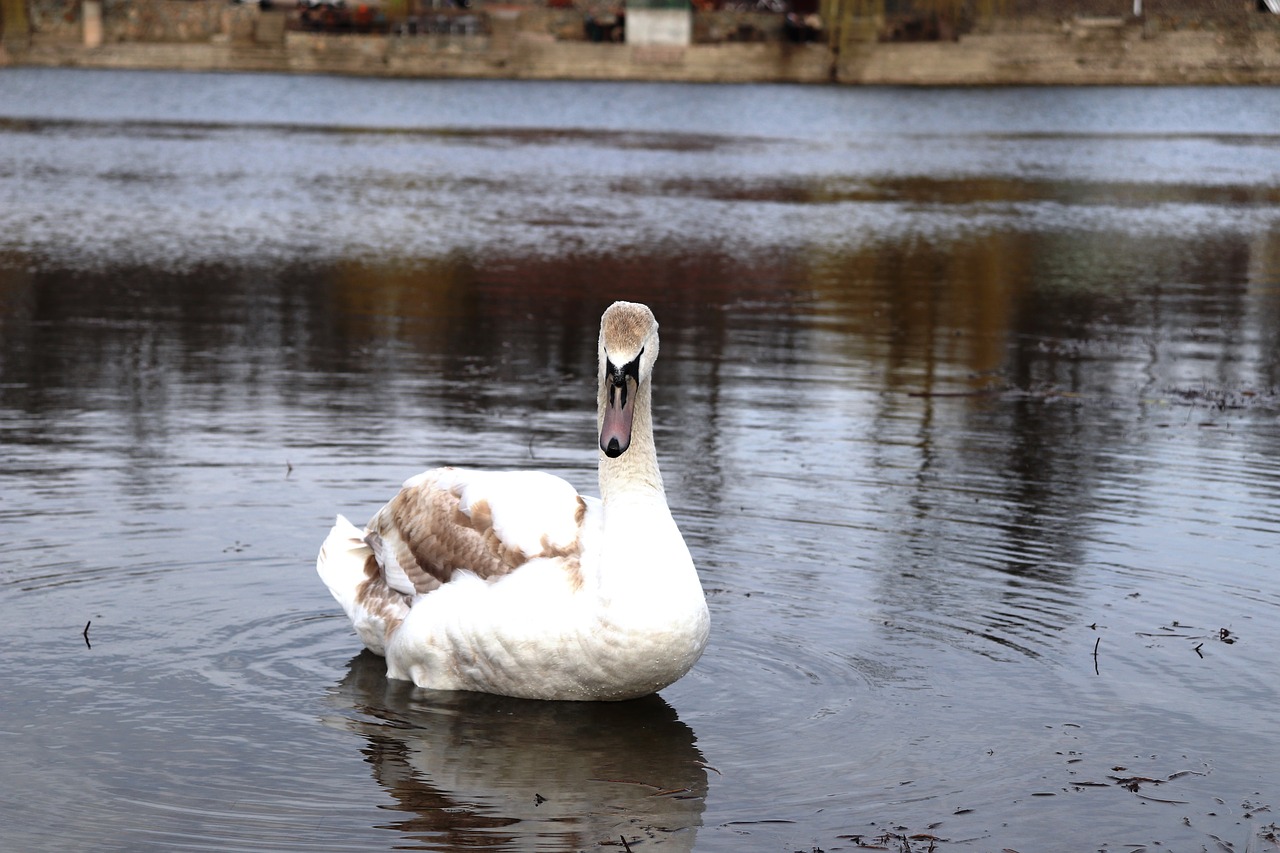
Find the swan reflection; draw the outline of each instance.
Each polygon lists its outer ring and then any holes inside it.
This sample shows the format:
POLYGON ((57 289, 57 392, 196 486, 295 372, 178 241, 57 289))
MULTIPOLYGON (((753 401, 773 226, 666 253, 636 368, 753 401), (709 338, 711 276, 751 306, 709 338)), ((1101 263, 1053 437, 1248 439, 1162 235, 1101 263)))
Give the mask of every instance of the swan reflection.
POLYGON ((399 814, 385 826, 400 830, 425 849, 580 850, 601 845, 622 846, 648 840, 663 842, 664 849, 691 850, 702 819, 707 789, 706 767, 692 731, 658 695, 617 703, 544 702, 473 693, 424 691, 407 682, 387 679, 384 659, 366 651, 351 660, 348 673, 332 691, 331 702, 343 712, 339 723, 367 739, 363 749, 376 780, 395 800, 387 808, 399 814))

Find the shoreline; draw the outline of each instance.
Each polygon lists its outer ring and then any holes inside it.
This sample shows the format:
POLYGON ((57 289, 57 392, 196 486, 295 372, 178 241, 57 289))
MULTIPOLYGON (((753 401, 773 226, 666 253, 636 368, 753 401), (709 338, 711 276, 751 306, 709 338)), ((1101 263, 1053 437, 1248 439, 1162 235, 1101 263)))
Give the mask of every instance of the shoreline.
POLYGON ((269 32, 268 38, 215 36, 203 42, 111 41, 93 47, 71 39, 34 35, 25 43, 0 43, 0 67, 62 67, 144 70, 279 72, 402 78, 572 80, 944 86, 1061 85, 1280 85, 1280 26, 1234 31, 1158 29, 1136 19, 1074 20, 1057 26, 969 33, 949 41, 850 42, 839 56, 823 43, 743 42, 679 45, 610 44, 556 39, 544 33, 499 29, 485 35, 429 35, 417 36, 334 34, 285 31, 283 23, 264 13, 254 33, 269 32))

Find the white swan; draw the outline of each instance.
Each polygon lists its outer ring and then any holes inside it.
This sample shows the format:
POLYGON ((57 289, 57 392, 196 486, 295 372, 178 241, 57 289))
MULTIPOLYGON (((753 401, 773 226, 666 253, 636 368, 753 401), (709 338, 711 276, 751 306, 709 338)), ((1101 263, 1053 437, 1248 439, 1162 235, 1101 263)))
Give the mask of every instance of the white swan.
POLYGON ((617 301, 602 316, 598 350, 599 500, 579 495, 565 480, 542 472, 490 472, 440 467, 410 479, 361 531, 340 515, 320 551, 316 568, 369 649, 386 657, 388 677, 411 680, 423 688, 477 691, 529 698, 579 700, 620 700, 654 693, 686 674, 704 651, 709 631, 709 611, 692 559, 667 505, 655 451, 651 409, 651 376, 659 348, 658 323, 645 305, 617 301))

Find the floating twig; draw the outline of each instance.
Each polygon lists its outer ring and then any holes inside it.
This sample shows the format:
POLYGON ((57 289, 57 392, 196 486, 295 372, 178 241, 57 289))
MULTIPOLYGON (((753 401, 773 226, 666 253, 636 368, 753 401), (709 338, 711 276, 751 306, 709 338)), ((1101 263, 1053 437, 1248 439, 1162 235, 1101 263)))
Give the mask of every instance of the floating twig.
POLYGON ((620 839, 626 852, 627 853, 631 853, 631 849, 627 841, 624 836, 620 835, 620 839))
POLYGON ((1200 776, 1207 776, 1208 772, 1193 770, 1181 770, 1173 773, 1169 775, 1167 781, 1171 781, 1180 777, 1189 775, 1200 776))
POLYGON ((1167 781, 1148 777, 1136 776, 1129 777, 1109 776, 1116 784, 1129 790, 1135 793, 1139 791, 1140 785, 1145 784, 1159 785, 1167 781))
POLYGON ((691 793, 690 789, 686 787, 682 787, 678 788, 674 788, 657 791, 649 795, 653 797, 664 796, 668 796, 678 794, 684 794, 691 793))
POLYGON ((661 786, 650 783, 637 780, 613 778, 592 778, 587 781, 596 782, 633 785, 650 788, 657 792, 662 792, 661 786))

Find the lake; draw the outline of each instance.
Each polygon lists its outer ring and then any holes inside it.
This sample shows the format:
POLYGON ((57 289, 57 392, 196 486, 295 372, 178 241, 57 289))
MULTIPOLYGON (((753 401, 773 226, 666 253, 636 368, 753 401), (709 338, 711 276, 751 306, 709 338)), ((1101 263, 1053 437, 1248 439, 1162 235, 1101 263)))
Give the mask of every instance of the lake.
POLYGON ((393 850, 996 851, 1274 850, 1280 827, 1280 89, 924 89, 433 81, 0 69, 0 553, 0 846, 7 850, 393 850), (595 493, 594 376, 598 315, 615 298, 648 302, 663 328, 654 389, 658 451, 671 505, 697 563, 713 617, 710 647, 692 673, 654 698, 618 704, 545 703, 424 691, 386 679, 314 572, 315 553, 338 511, 362 524, 411 475, 440 464, 547 470, 595 493))

